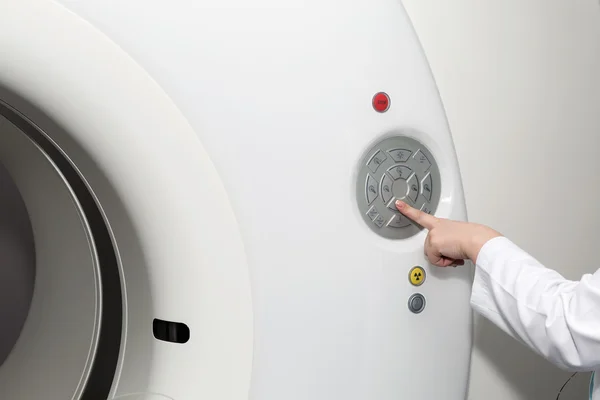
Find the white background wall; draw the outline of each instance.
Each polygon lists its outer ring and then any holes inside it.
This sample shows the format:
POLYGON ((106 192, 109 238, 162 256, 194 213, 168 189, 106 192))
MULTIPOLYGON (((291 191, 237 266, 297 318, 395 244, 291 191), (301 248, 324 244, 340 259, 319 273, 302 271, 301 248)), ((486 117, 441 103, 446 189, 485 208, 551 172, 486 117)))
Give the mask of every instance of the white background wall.
MULTIPOLYGON (((429 59, 443 99, 454 136, 464 181, 470 220, 484 223, 497 228, 547 265, 573 280, 600 267, 598 249, 600 245, 600 23, 600 5, 598 0, 501 0, 493 2, 477 0, 404 0, 429 59)), ((479 320, 477 324, 470 396, 468 400, 554 400, 559 389, 570 374, 558 370, 506 336, 486 321, 479 320)), ((575 377, 566 389, 560 400, 587 399, 588 374, 575 377)))

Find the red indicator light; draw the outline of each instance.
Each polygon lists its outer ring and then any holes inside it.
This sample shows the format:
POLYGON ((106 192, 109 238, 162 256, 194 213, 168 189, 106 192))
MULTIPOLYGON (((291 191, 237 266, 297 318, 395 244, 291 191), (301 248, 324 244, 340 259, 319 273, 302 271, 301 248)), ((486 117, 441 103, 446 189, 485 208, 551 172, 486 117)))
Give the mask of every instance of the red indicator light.
POLYGON ((389 109, 390 105, 390 100, 389 96, 385 93, 383 92, 379 92, 374 96, 372 101, 373 105, 373 107, 376 111, 381 113, 385 112, 389 109))

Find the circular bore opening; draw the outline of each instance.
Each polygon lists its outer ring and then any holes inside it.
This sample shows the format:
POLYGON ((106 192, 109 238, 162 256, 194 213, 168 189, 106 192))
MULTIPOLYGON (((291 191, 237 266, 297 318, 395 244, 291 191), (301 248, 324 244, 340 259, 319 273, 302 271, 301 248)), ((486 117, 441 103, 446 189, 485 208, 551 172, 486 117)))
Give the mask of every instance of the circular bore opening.
POLYGON ((27 210, 16 186, 5 168, 0 163, 0 299, 0 357, 0 367, 4 363, 18 339, 25 323, 33 296, 36 268, 35 249, 32 229, 27 210))
POLYGON ((108 399, 117 369, 121 340, 123 306, 119 265, 111 234, 100 207, 84 179, 52 139, 23 115, 0 101, 0 232, 0 291, 2 298, 0 305, 0 392, 0 398, 55 398, 79 400, 108 399))

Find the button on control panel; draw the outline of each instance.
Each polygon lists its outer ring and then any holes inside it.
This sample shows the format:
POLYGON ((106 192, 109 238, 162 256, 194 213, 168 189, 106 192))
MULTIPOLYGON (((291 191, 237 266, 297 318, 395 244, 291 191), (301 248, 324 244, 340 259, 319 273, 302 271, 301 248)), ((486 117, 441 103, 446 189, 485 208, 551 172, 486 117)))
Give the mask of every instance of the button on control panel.
POLYGON ((379 214, 376 207, 372 206, 367 213, 368 217, 372 220, 376 220, 375 219, 379 214))
POLYGON ((425 178, 424 177, 420 184, 421 188, 421 193, 426 200, 431 201, 432 191, 432 180, 431 175, 432 174, 428 173, 425 178))
POLYGON ((378 195, 378 185, 374 178, 369 174, 367 176, 365 188, 366 193, 365 198, 367 202, 369 205, 373 203, 377 197, 378 195))
POLYGON ((421 228, 402 215, 395 207, 395 201, 399 199, 422 211, 433 214, 437 207, 440 196, 440 175, 438 167, 432 154, 423 144, 411 137, 398 135, 387 137, 370 148, 364 155, 359 166, 357 188, 357 201, 360 212, 369 228, 381 236, 390 239, 405 239, 417 234, 421 228))
POLYGON ((411 269, 409 273, 409 279, 410 283, 414 286, 419 286, 423 284, 425 280, 426 276, 425 270, 421 267, 420 266, 416 266, 411 269))
POLYGON ((392 227, 393 228, 403 228, 409 226, 410 226, 411 222, 404 216, 400 214, 396 215, 395 214, 389 222, 388 221, 388 226, 392 227))
POLYGON ((425 171, 430 168, 431 164, 429 160, 429 158, 423 151, 419 150, 415 156, 416 161, 417 160, 418 165, 419 165, 421 170, 425 171))
POLYGON ((386 159, 387 158, 383 152, 379 151, 376 151, 371 158, 367 164, 372 173, 378 172, 377 171, 379 167, 386 159))
POLYGON ((423 295, 419 293, 415 293, 417 294, 414 294, 409 298, 408 305, 409 310, 414 313, 417 314, 421 313, 425 307, 425 299, 423 295))
POLYGON ((382 180, 381 183, 381 190, 382 200, 385 204, 389 203, 393 196, 393 184, 394 184, 392 180, 388 174, 383 174, 382 180))
POLYGON ((412 153, 410 150, 404 149, 391 149, 393 150, 388 150, 388 152, 395 162, 402 163, 403 163, 407 162, 412 153))

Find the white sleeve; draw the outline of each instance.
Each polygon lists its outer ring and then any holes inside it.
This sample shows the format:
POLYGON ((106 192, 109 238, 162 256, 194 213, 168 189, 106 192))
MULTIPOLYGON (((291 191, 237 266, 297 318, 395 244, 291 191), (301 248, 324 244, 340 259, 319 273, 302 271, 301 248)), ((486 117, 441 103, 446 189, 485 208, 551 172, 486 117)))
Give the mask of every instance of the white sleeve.
POLYGON ((600 367, 600 269, 593 274, 584 275, 580 281, 569 281, 555 271, 545 267, 531 256, 505 237, 497 237, 487 242, 482 248, 476 261, 476 269, 471 298, 471 304, 474 309, 510 335, 523 342, 539 354, 559 367, 575 371, 591 371, 600 367))

